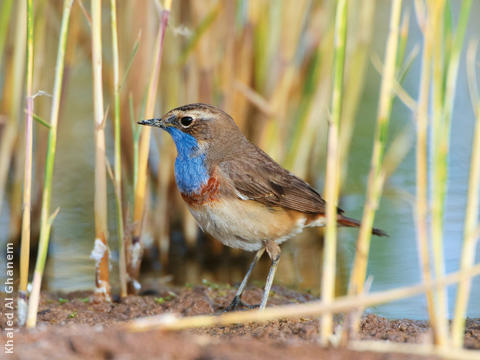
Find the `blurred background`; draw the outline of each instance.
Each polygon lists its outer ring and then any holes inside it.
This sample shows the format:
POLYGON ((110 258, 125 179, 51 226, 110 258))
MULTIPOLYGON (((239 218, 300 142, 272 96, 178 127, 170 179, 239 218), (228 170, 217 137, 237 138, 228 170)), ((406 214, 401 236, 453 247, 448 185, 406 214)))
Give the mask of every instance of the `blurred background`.
MULTIPOLYGON (((326 142, 331 90, 335 1, 284 0, 174 1, 166 32, 155 113, 160 116, 171 108, 193 102, 205 102, 219 106, 231 115, 246 135, 279 162, 323 192, 326 160, 326 142)), ((94 238, 94 136, 89 1, 76 1, 73 7, 67 49, 52 194, 52 209, 61 208, 53 226, 44 288, 67 291, 94 288, 94 261, 89 258, 94 238)), ((253 254, 228 249, 199 231, 177 192, 173 176, 175 148, 170 138, 159 130, 153 130, 150 146, 148 192, 143 235, 145 253, 140 280, 145 290, 164 284, 199 284, 204 281, 234 284, 240 281, 253 254)), ((386 39, 389 25, 390 1, 365 0, 349 2, 349 12, 343 113, 340 126, 341 136, 342 179, 340 205, 347 215, 361 220, 371 156, 386 39)), ((387 182, 374 224, 389 233, 389 238, 373 237, 367 273, 373 277, 372 292, 417 283, 421 280, 414 221, 415 169, 415 119, 411 110, 397 98, 394 103, 389 134, 390 140, 407 130, 413 142, 399 166, 387 182)), ((1 0, 0 47, 0 161, 7 165, 0 169, 0 243, 3 250, 7 241, 18 242, 20 237, 24 144, 23 55, 17 37, 21 29, 20 2, 1 0)), ((126 76, 121 91, 123 190, 125 229, 132 226, 135 146, 138 142, 138 130, 134 122, 143 118, 147 88, 153 60, 153 49, 162 9, 160 2, 126 0, 118 3, 118 30, 121 76, 126 76)), ((475 118, 468 93, 464 50, 461 57, 453 111, 447 201, 444 234, 446 272, 458 270, 461 252, 473 130, 475 118)), ((35 1, 34 89, 36 114, 46 120, 49 115, 62 2, 35 1)), ((285 243, 275 282, 319 295, 323 232, 312 229, 285 243)), ((402 29, 407 31, 404 50, 407 66, 402 81, 403 88, 417 100, 420 76, 422 38, 413 1, 405 1, 402 10, 402 29)), ((107 156, 113 165, 113 126, 111 122, 113 97, 112 51, 108 1, 103 3, 103 73, 105 104, 108 108, 106 126, 107 156)), ((37 241, 46 143, 48 132, 41 124, 34 123, 34 152, 32 232, 33 244, 37 241)), ((355 249, 357 229, 340 229, 339 236, 337 293, 345 293, 355 249)), ((374 313, 393 318, 427 319, 427 311, 423 296, 371 308, 374 313)), ((109 242, 112 253, 112 287, 116 290, 118 252, 114 189, 108 180, 109 242)), ((473 284, 468 316, 480 318, 480 282, 478 278, 473 284)), ((471 16, 464 43, 480 38, 480 24, 471 16)), ((253 272, 262 287, 269 265, 266 261, 253 272)), ((451 1, 453 23, 457 19, 461 1, 451 1)), ((454 306, 454 287, 450 287, 449 310, 454 306)), ((474 1, 471 14, 480 14, 480 3, 474 1)), ((5 258, 0 256, 0 276, 4 276, 5 258)))

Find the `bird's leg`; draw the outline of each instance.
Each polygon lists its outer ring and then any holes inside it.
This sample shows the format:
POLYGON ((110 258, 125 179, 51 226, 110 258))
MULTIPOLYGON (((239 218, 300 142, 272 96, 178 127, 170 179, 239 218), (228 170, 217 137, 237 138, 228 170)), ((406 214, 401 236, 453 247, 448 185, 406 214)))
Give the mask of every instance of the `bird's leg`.
POLYGON ((243 279, 232 301, 228 307, 227 306, 226 311, 230 311, 235 309, 238 305, 242 303, 241 300, 241 296, 248 282, 248 280, 256 264, 259 260, 263 254, 265 250, 265 248, 260 248, 262 249, 258 250, 253 259, 246 274, 243 279))
POLYGON ((281 252, 279 245, 273 241, 269 240, 266 244, 266 249, 268 254, 272 261, 271 267, 270 267, 265 286, 264 292, 260 306, 260 310, 265 309, 273 281, 278 263, 280 258, 281 252))

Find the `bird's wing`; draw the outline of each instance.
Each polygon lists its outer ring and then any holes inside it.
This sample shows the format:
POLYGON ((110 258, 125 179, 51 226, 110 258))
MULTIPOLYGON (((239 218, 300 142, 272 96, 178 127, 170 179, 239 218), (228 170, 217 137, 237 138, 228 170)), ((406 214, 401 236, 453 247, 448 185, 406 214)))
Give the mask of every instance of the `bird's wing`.
POLYGON ((304 181, 284 169, 259 148, 252 144, 247 151, 238 156, 219 163, 218 165, 224 176, 228 179, 234 190, 237 197, 244 200, 248 199, 257 201, 268 206, 278 206, 306 213, 316 214, 321 213, 325 213, 325 202, 319 193, 304 181))

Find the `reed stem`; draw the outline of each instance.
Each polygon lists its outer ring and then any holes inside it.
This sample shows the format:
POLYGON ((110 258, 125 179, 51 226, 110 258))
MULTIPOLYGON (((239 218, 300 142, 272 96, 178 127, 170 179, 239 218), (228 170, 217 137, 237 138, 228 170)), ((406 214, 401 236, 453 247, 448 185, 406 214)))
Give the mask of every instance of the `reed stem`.
MULTIPOLYGON (((141 242, 142 226, 145 208, 147 175, 147 163, 150 145, 151 129, 148 127, 142 127, 139 141, 137 181, 136 182, 134 199, 133 232, 130 242, 127 246, 127 269, 129 278, 128 291, 135 292, 138 290, 136 284, 141 262, 141 256, 143 253, 143 246, 141 242)), ((156 41, 154 52, 155 56, 152 67, 144 116, 146 118, 150 118, 154 117, 155 107, 155 101, 157 93, 163 48, 164 38, 171 6, 172 0, 166 0, 162 14, 156 41)))
MULTIPOLYGON (((416 155, 416 214, 417 238, 420 264, 423 280, 428 283, 432 279, 430 266, 427 215, 428 200, 427 193, 428 189, 427 144, 428 114, 429 95, 431 72, 432 47, 434 42, 431 20, 427 18, 424 31, 424 41, 422 57, 422 66, 420 82, 418 107, 416 116, 417 128, 416 155)), ((432 290, 426 292, 427 307, 432 328, 434 332, 435 339, 438 339, 437 320, 432 290)), ((422 15, 417 12, 417 16, 422 19, 422 15)))
MULTIPOLYGON (((475 257, 475 251, 479 235, 477 230, 478 222, 480 190, 480 98, 477 89, 476 83, 477 79, 475 70, 476 66, 475 62, 478 43, 473 41, 469 46, 467 52, 467 64, 469 85, 476 121, 472 150, 466 211, 464 229, 464 236, 460 267, 461 271, 467 271, 472 267, 475 257)), ((465 320, 468 302, 472 282, 467 279, 462 279, 458 284, 454 314, 452 325, 452 345, 458 348, 462 347, 463 343, 465 326, 465 320)))
MULTIPOLYGON (((433 133, 432 150, 433 159, 432 164, 432 219, 431 223, 432 245, 433 265, 435 277, 440 278, 445 274, 443 243, 443 221, 445 205, 447 178, 447 145, 449 129, 445 128, 443 111, 444 73, 446 58, 443 50, 445 29, 443 21, 445 9, 445 0, 431 1, 428 8, 429 18, 432 23, 433 43, 433 50, 432 107, 432 129, 433 133)), ((437 328, 437 344, 444 347, 448 341, 448 330, 447 318, 448 314, 447 295, 445 288, 440 288, 434 293, 437 328)))
POLYGON ((357 247, 350 281, 349 294, 358 294, 363 292, 367 269, 370 246, 371 234, 376 211, 382 190, 383 184, 381 172, 388 131, 389 123, 394 95, 393 87, 395 80, 395 76, 397 53, 399 37, 399 27, 402 4, 402 0, 395 0, 392 4, 390 22, 390 29, 387 43, 384 67, 382 73, 382 82, 381 86, 376 130, 371 161, 371 165, 368 182, 367 196, 361 224, 357 242, 357 247))
MULTIPOLYGON (((326 176, 325 192, 327 205, 326 212, 326 217, 327 221, 323 264, 321 294, 323 303, 328 304, 334 300, 335 290, 336 257, 337 237, 337 210, 339 187, 338 140, 339 123, 341 115, 345 56, 346 46, 347 24, 347 0, 338 0, 336 10, 335 29, 334 52, 334 71, 332 105, 332 116, 329 124, 328 137, 327 169, 326 176)), ((325 345, 333 332, 333 318, 331 314, 325 314, 321 320, 321 340, 325 345)))
POLYGON ((115 141, 114 146, 115 152, 114 177, 117 212, 118 251, 119 253, 119 270, 121 297, 127 296, 127 284, 126 261, 124 234, 124 228, 122 202, 122 180, 121 135, 120 110, 120 90, 119 61, 117 27, 116 4, 116 0, 111 0, 111 24, 112 40, 113 62, 114 88, 114 135, 115 141))
POLYGON ((108 236, 107 213, 107 189, 105 151, 105 133, 102 79, 102 5, 100 0, 92 0, 91 5, 92 27, 92 51, 93 85, 94 118, 95 148, 95 185, 94 208, 95 234, 94 247, 91 256, 96 261, 95 296, 98 300, 111 301, 111 291, 109 279, 109 257, 108 236))
POLYGON ((18 322, 21 327, 25 324, 27 312, 27 291, 29 263, 30 247, 31 225, 30 217, 31 215, 31 190, 32 168, 32 146, 33 138, 32 133, 34 108, 33 97, 33 52, 34 30, 33 0, 27 0, 27 56, 26 89, 26 109, 25 132, 25 152, 24 171, 23 194, 23 204, 22 227, 21 240, 20 263, 20 280, 18 292, 18 322))
POLYGON ((56 142, 57 126, 61 96, 65 54, 70 16, 73 0, 64 0, 63 11, 55 72, 53 96, 51 111, 45 168, 45 175, 42 198, 42 204, 40 224, 40 235, 37 258, 34 273, 31 296, 30 295, 26 326, 29 328, 36 326, 37 314, 40 296, 41 283, 47 255, 51 227, 55 213, 50 216, 50 210, 52 179, 56 147, 56 142))

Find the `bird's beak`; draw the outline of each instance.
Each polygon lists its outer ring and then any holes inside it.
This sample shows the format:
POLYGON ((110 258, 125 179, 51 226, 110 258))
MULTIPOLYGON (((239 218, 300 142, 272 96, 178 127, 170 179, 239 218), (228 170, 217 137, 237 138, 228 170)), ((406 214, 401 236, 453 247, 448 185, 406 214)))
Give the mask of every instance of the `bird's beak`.
POLYGON ((175 115, 166 116, 166 115, 162 118, 155 118, 147 120, 138 121, 137 123, 141 125, 144 125, 158 127, 164 129, 168 127, 172 126, 175 120, 175 115))
POLYGON ((155 119, 144 120, 138 121, 137 124, 151 126, 157 127, 164 128, 165 125, 163 120, 160 118, 153 118, 155 119))

